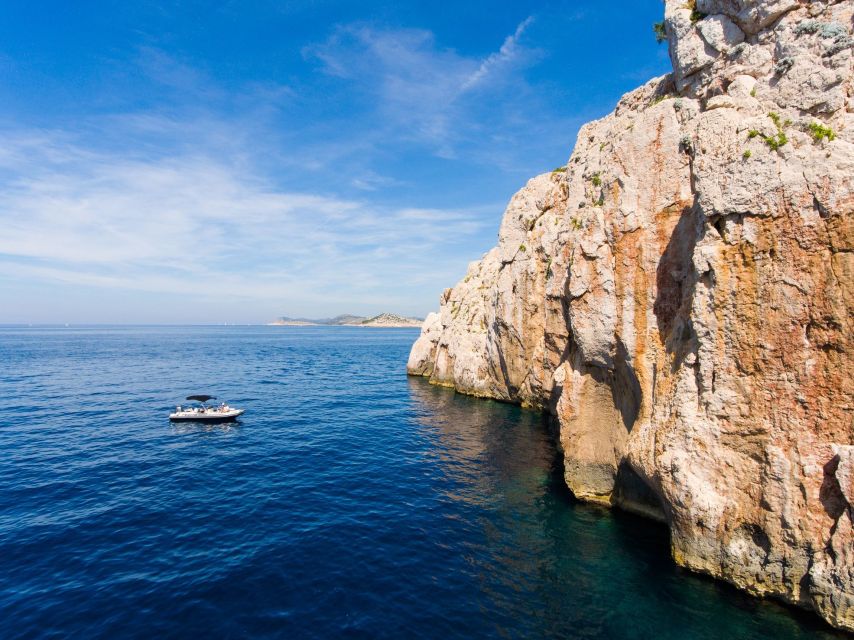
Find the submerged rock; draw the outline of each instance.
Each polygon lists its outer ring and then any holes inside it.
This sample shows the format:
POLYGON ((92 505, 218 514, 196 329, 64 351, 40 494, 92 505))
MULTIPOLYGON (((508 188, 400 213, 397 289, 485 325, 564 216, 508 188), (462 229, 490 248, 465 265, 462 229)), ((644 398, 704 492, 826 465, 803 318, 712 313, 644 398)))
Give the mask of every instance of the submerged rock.
POLYGON ((469 394, 500 399, 550 411, 559 427, 567 484, 578 498, 619 506, 667 521, 671 529, 672 553, 679 564, 729 581, 755 594, 773 596, 816 611, 834 625, 854 631, 854 488, 854 373, 851 336, 854 305, 854 137, 851 28, 854 0, 806 3, 793 0, 698 2, 694 14, 680 1, 667 1, 666 23, 674 74, 653 80, 622 98, 613 114, 583 127, 566 169, 535 177, 512 198, 502 221, 498 246, 470 265, 465 279, 441 296, 439 314, 430 314, 409 360, 409 371, 469 394))

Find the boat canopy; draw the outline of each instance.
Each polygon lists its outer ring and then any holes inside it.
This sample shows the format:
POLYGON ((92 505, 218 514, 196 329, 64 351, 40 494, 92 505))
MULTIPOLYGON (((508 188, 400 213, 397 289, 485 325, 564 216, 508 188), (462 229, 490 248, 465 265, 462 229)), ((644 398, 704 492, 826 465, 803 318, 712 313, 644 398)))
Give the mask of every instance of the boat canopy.
POLYGON ((203 403, 216 398, 215 396, 205 395, 191 395, 186 398, 186 400, 193 400, 198 401, 203 403))

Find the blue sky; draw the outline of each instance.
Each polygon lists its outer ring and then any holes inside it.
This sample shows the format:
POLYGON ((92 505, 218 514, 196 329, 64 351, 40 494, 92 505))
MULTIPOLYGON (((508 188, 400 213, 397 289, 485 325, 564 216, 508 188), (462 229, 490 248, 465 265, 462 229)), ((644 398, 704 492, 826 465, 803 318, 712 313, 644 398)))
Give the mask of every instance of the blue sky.
POLYGON ((438 294, 464 275, 467 264, 492 247, 506 201, 528 178, 567 162, 580 124, 611 112, 621 94, 670 69, 665 47, 656 45, 650 26, 664 13, 662 1, 441 2, 299 0, 62 2, 0 4, 0 297, 0 323, 105 322, 179 323, 264 322, 281 315, 318 317, 343 313, 371 314, 386 311, 422 316, 438 306, 438 294))

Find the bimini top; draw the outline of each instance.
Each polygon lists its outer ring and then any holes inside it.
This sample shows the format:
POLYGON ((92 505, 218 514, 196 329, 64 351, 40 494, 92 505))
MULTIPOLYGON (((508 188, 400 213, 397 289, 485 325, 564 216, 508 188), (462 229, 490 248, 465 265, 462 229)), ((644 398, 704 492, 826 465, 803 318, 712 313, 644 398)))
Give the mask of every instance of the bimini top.
POLYGON ((186 398, 186 400, 193 400, 201 402, 206 402, 216 398, 215 396, 205 395, 191 395, 186 398))

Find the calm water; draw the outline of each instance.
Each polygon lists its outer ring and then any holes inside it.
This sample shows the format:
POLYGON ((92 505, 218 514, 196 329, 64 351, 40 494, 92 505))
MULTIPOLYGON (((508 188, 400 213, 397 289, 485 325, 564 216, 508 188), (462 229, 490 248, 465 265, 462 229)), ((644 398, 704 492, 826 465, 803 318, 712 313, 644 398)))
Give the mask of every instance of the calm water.
POLYGON ((646 521, 573 503, 561 484, 559 458, 540 415, 507 405, 470 399, 404 376, 405 359, 418 331, 347 328, 114 328, 0 329, 0 397, 4 402, 0 432, 0 637, 115 637, 460 638, 492 637, 637 638, 836 638, 816 618, 746 597, 727 587, 680 570, 670 563, 666 530, 646 521), (174 426, 164 416, 184 395, 207 391, 248 410, 241 422, 230 426, 174 426))

